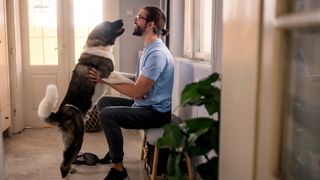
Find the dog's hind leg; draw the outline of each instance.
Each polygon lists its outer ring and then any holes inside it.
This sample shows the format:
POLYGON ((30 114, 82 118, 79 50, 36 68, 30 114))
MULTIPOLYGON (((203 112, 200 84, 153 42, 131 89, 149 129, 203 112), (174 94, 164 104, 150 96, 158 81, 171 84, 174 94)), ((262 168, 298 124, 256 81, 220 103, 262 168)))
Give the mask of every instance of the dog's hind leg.
POLYGON ((69 174, 67 174, 67 176, 62 179, 64 180, 69 180, 69 174))
MULTIPOLYGON (((65 150, 63 154, 63 161, 60 166, 61 177, 62 176, 64 178, 69 175, 69 172, 71 168, 72 163, 75 159, 77 154, 79 153, 78 148, 74 147, 74 142, 68 146, 65 150)), ((72 141, 76 140, 73 138, 64 137, 64 139, 68 139, 67 141, 71 140, 72 141)), ((65 135, 65 136, 69 136, 70 134, 69 135, 65 135)), ((71 136, 73 136, 72 134, 71 136)))
POLYGON ((65 119, 64 120, 60 127, 62 134, 63 141, 65 146, 65 149, 63 153, 63 161, 61 164, 60 168, 61 174, 63 178, 67 176, 68 175, 71 168, 72 161, 73 162, 76 158, 76 157, 80 150, 82 145, 84 132, 84 124, 82 115, 80 111, 74 107, 69 105, 67 105, 63 107, 63 114, 65 119))

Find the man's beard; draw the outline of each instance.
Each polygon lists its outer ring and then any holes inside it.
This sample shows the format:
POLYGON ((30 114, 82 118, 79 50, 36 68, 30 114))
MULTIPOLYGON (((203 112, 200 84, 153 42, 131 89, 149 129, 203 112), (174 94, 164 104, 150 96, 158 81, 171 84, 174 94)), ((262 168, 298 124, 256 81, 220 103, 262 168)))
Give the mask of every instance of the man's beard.
POLYGON ((145 31, 145 26, 144 28, 137 25, 136 25, 132 34, 136 36, 142 36, 142 35, 145 31))

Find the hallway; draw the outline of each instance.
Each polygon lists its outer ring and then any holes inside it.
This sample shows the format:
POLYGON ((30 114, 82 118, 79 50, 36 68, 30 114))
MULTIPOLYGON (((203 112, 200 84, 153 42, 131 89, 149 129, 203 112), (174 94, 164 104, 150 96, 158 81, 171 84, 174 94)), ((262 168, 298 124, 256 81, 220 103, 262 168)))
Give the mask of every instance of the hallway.
MULTIPOLYGON (((26 129, 20 134, 4 138, 5 180, 22 180, 26 179, 35 180, 52 180, 61 179, 59 168, 62 157, 63 146, 60 133, 57 127, 52 128, 30 129, 26 129)), ((147 179, 143 167, 143 163, 140 159, 141 146, 142 142, 139 132, 135 130, 123 130, 124 138, 124 149, 125 153, 124 162, 131 180, 140 180, 147 179)), ((84 141, 81 152, 91 152, 102 158, 108 150, 103 132, 102 131, 95 133, 85 133, 84 141)), ((77 172, 70 175, 70 179, 84 180, 85 179, 102 179, 105 177, 111 166, 110 164, 106 165, 98 164, 96 166, 76 165, 74 166, 77 172)))

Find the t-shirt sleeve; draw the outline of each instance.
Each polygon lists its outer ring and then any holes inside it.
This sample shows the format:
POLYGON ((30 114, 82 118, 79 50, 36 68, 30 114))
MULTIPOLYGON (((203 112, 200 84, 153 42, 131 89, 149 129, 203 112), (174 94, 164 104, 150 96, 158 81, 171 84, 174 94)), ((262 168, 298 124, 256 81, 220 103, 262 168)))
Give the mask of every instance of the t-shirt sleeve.
POLYGON ((154 81, 156 81, 165 67, 166 63, 166 59, 165 54, 158 50, 152 52, 146 57, 145 64, 142 69, 141 73, 146 77, 151 79, 154 81))

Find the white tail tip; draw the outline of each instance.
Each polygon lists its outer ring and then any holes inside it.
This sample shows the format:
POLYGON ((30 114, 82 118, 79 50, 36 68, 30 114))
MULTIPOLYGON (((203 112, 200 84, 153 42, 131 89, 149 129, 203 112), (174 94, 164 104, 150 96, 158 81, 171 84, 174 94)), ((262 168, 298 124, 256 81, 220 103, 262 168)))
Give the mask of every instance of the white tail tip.
POLYGON ((56 105, 58 101, 58 91, 56 85, 55 85, 52 84, 47 86, 46 91, 45 97, 43 98, 39 105, 38 112, 38 116, 43 120, 49 116, 52 111, 52 110, 56 105))

